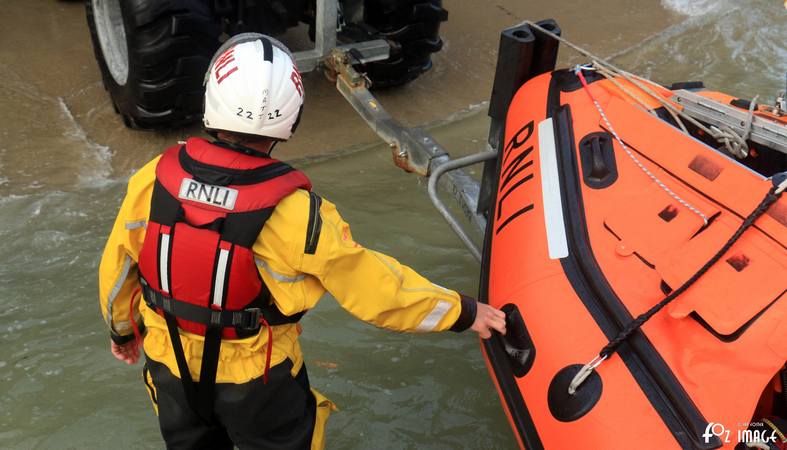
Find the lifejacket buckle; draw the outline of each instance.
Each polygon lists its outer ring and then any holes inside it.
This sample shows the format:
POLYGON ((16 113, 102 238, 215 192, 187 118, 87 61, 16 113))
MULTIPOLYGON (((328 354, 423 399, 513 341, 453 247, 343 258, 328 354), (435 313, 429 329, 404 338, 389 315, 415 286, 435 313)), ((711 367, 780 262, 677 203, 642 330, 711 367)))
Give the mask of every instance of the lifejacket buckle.
POLYGON ((249 308, 244 310, 241 321, 240 328, 246 330, 255 330, 259 328, 260 324, 260 320, 262 316, 262 310, 259 308, 249 308))

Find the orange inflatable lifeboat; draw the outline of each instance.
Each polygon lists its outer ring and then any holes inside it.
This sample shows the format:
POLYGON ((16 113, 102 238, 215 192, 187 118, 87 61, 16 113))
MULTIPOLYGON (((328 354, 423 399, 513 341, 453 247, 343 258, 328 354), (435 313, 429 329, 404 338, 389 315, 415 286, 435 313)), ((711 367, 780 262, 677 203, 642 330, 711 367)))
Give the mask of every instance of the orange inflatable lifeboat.
MULTIPOLYGON (((779 107, 761 107, 718 93, 707 92, 697 83, 684 83, 665 88, 637 79, 612 76, 599 65, 554 71, 557 45, 544 30, 559 34, 557 24, 547 21, 506 30, 502 37, 516 44, 516 75, 497 74, 519 87, 509 103, 504 94, 491 102, 490 115, 507 110, 489 207, 480 298, 507 311, 508 334, 485 341, 483 349, 503 404, 521 446, 528 449, 645 449, 786 448, 787 403, 785 363, 787 350, 787 195, 781 196, 787 165, 780 138, 787 136, 785 114, 779 107), (731 127, 722 126, 720 120, 742 117, 748 132, 735 142, 731 127), (766 129, 776 133, 770 142, 766 129)), ((506 54, 505 42, 501 41, 501 57, 506 54)))

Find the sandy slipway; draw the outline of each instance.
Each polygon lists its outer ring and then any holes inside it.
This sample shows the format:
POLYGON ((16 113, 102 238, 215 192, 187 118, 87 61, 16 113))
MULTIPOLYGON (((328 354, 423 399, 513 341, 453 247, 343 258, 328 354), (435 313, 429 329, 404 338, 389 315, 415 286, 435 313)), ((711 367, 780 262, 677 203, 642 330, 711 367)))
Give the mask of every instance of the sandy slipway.
MULTIPOLYGON (((684 18, 657 5, 648 6, 647 14, 643 14, 642 6, 623 0, 606 0, 584 4, 581 11, 564 3, 548 1, 490 0, 471 2, 448 0, 444 5, 449 11, 449 20, 443 24, 441 33, 445 42, 443 50, 435 55, 433 69, 410 85, 377 93, 380 99, 393 116, 410 126, 439 122, 450 114, 469 109, 489 99, 500 30, 525 20, 552 17, 558 20, 564 30, 581 37, 586 46, 603 54, 610 54, 626 48, 684 18), (605 17, 605 27, 588 27, 593 17, 605 17)), ((137 168, 167 145, 199 130, 198 126, 165 132, 141 132, 126 129, 114 111, 108 95, 102 87, 85 20, 82 2, 33 2, 14 0, 4 3, 2 19, 0 62, 11 75, 30 84, 43 95, 59 98, 91 141, 113 149, 112 170, 126 173, 137 168)), ((377 139, 321 73, 310 73, 305 78, 307 98, 302 124, 293 140, 278 150, 281 158, 294 159, 330 153, 377 139)), ((310 46, 304 26, 287 31, 282 40, 296 50, 310 46)), ((10 114, 15 124, 46 120, 46 112, 31 110, 10 114)))

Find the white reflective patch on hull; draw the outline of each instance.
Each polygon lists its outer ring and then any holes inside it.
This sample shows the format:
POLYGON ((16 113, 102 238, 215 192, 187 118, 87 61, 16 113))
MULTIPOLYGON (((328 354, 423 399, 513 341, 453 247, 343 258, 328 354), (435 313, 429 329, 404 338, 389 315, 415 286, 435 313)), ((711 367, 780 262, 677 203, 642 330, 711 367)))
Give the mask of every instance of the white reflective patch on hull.
POLYGON ((557 159, 557 153, 552 119, 548 118, 538 124, 539 153, 542 197, 544 208, 544 216, 549 257, 554 260, 567 257, 569 253, 565 228, 560 187, 560 180, 557 159))
POLYGON ((201 203, 212 206, 229 210, 233 210, 239 192, 235 189, 219 186, 211 185, 199 182, 192 179, 184 178, 181 184, 178 197, 182 199, 201 203))
POLYGON ((221 249, 219 253, 215 277, 215 280, 212 299, 212 304, 218 308, 222 308, 223 299, 224 285, 229 254, 229 250, 221 249))

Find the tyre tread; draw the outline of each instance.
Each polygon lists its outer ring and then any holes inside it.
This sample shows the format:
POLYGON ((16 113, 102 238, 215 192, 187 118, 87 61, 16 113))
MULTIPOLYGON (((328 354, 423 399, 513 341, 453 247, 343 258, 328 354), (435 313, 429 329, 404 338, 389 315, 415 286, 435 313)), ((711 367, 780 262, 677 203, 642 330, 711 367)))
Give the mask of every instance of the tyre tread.
POLYGON ((129 47, 129 78, 125 86, 117 85, 106 67, 98 40, 92 15, 92 0, 86 0, 87 19, 94 45, 94 52, 99 63, 105 88, 109 91, 113 103, 128 127, 144 129, 163 129, 176 127, 198 120, 201 115, 201 100, 203 93, 202 78, 214 51, 219 45, 219 24, 211 15, 208 0, 132 0, 122 3, 129 47))
POLYGON ((373 88, 385 88, 401 85, 411 81, 432 67, 431 56, 442 49, 443 43, 439 35, 440 23, 447 20, 448 13, 442 6, 442 0, 365 0, 365 23, 378 30, 378 37, 392 41, 396 44, 394 53, 388 60, 370 63, 359 67, 371 79, 373 88))

